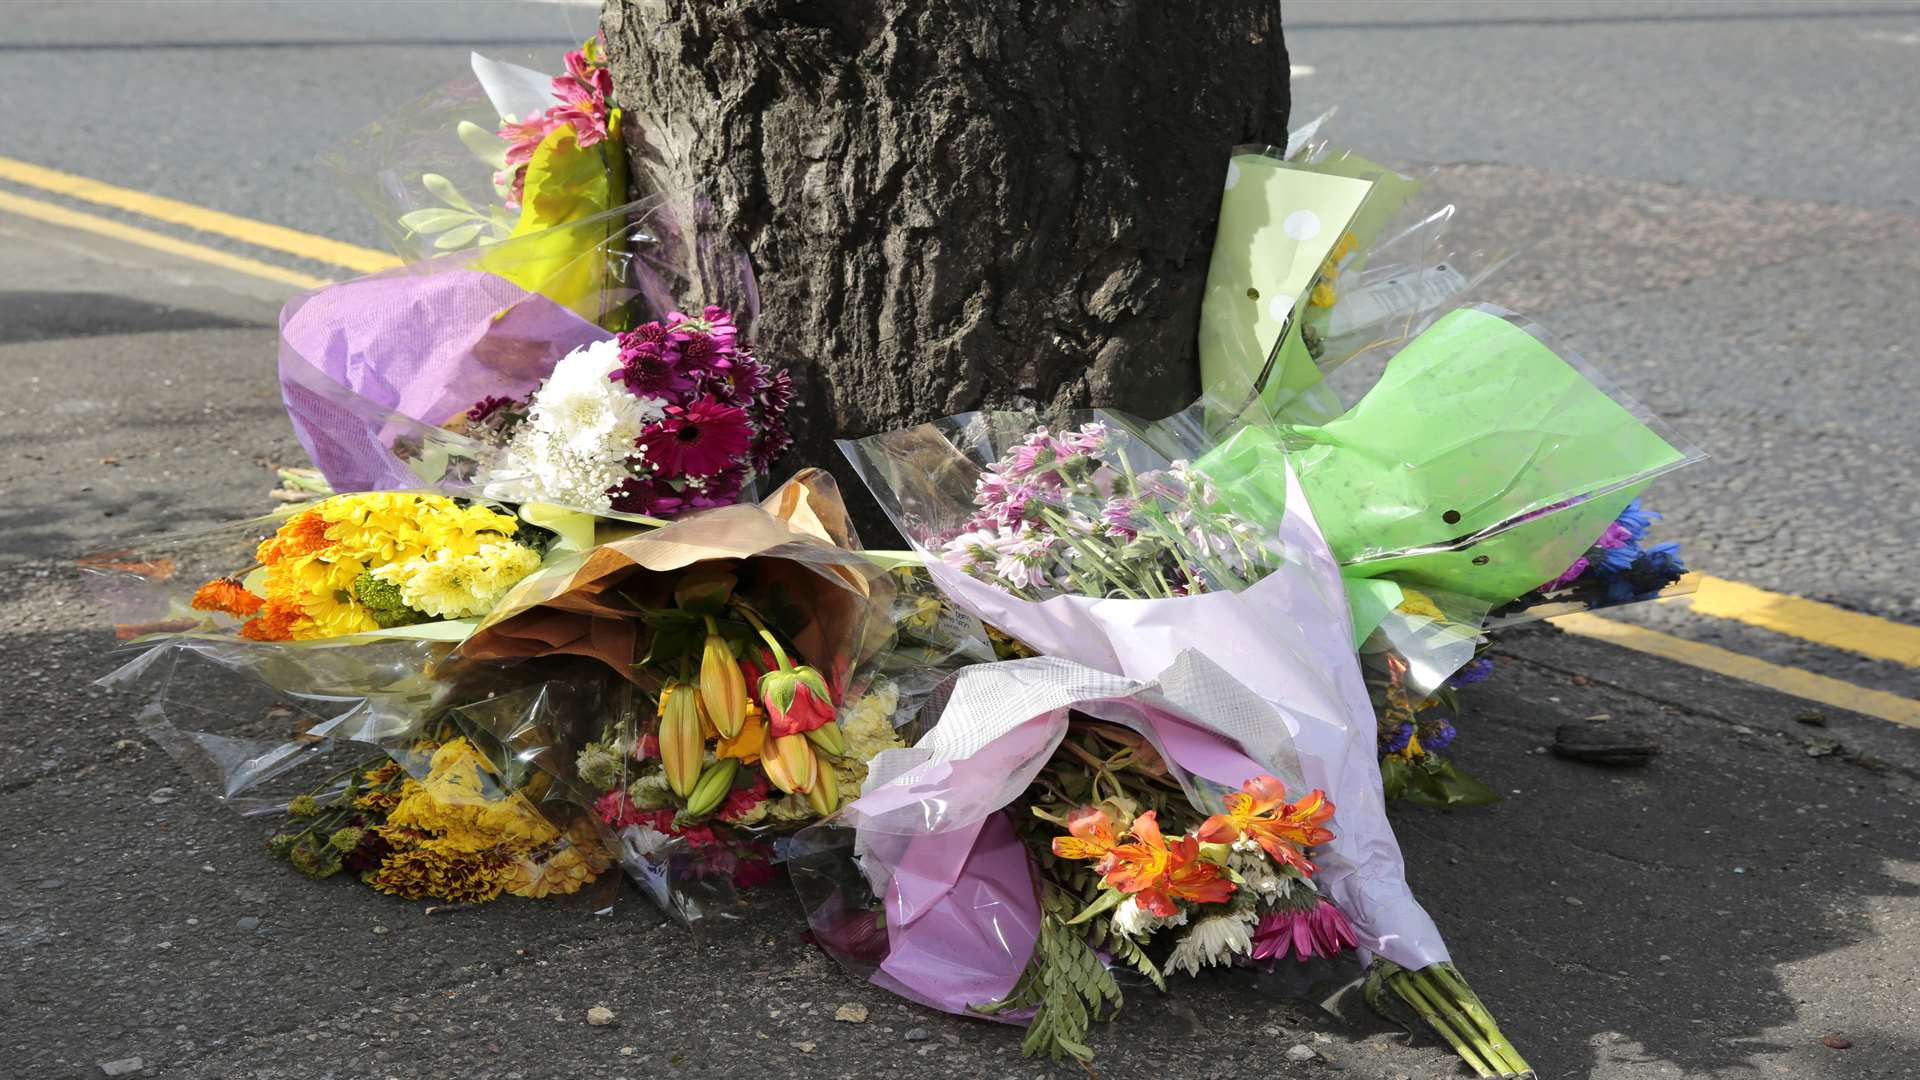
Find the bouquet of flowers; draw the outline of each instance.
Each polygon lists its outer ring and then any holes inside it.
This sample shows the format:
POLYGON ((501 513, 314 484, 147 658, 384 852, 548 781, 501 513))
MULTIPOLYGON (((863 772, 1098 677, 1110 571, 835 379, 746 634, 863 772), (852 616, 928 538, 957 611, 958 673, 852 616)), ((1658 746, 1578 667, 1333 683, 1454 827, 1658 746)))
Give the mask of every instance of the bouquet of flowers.
POLYGON ((199 586, 189 601, 191 609, 241 619, 236 632, 257 641, 305 640, 389 630, 435 620, 470 619, 487 613, 512 586, 541 567, 554 534, 510 512, 437 495, 382 492, 332 496, 294 514, 254 551, 258 566, 243 574, 225 574, 199 586))
POLYGON ((290 302, 282 313, 279 373, 283 394, 296 434, 333 491, 426 487, 456 496, 559 503, 604 516, 622 512, 654 519, 750 497, 752 484, 789 445, 783 418, 792 394, 787 374, 755 356, 746 339, 754 309, 750 272, 736 251, 714 237, 700 200, 661 196, 540 233, 318 290, 290 302))
POLYGON ((677 312, 567 354, 535 389, 517 400, 488 394, 464 413, 463 431, 501 449, 500 460, 480 478, 490 486, 526 486, 555 501, 589 510, 658 517, 737 502, 752 476, 765 474, 791 442, 783 421, 792 397, 790 377, 756 360, 727 311, 709 306, 697 319, 677 312))
POLYGON ((1395 921, 1416 938, 1384 941, 1357 924, 1396 916, 1367 905, 1382 894, 1325 889, 1329 875, 1367 873, 1340 850, 1341 816, 1327 793, 1304 780, 1327 764, 1294 737, 1275 704, 1251 692, 1196 649, 1182 651, 1156 680, 1141 682, 1049 657, 966 668, 930 703, 933 725, 908 749, 882 751, 871 763, 862 795, 834 818, 796 837, 791 862, 815 936, 846 968, 884 988, 942 1010, 1025 1022, 1028 1053, 1091 1060, 1090 1024, 1119 1008, 1125 995, 1114 971, 1128 967, 1163 989, 1170 973, 1195 974, 1206 968, 1318 962, 1381 946, 1430 955, 1423 978, 1452 980, 1435 1013, 1472 1060, 1516 1071, 1525 1067, 1451 968, 1431 926, 1395 921))
POLYGON ((602 214, 627 201, 627 167, 621 116, 599 41, 594 38, 564 56, 564 70, 556 76, 471 54, 472 78, 453 81, 358 132, 323 156, 343 184, 373 212, 397 253, 411 262, 441 252, 488 245, 602 214))

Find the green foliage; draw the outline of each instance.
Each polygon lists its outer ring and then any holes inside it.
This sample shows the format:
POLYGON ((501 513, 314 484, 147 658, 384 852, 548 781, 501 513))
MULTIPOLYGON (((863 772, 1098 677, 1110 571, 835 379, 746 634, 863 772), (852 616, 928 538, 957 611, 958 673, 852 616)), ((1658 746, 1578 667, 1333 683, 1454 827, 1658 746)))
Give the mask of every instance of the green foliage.
POLYGON ((1095 1056, 1087 1041, 1092 1022, 1110 1018, 1123 1004, 1122 990, 1082 932, 1066 923, 1080 905, 1078 899, 1058 888, 1044 887, 1043 892, 1043 918, 1033 954, 1014 989, 1007 997, 976 1008, 985 1014, 1015 1009, 1036 1008, 1021 1049, 1028 1056, 1046 1056, 1055 1062, 1068 1055, 1085 1064, 1095 1056))
POLYGON ((427 621, 429 616, 409 608, 403 601, 398 586, 378 578, 371 571, 360 574, 353 582, 354 598, 365 607, 382 629, 410 625, 427 621))
POLYGON ((1499 794, 1486 784, 1459 770, 1445 757, 1429 752, 1410 762, 1398 755, 1388 755, 1381 763, 1384 794, 1389 801, 1402 798, 1415 803, 1446 808, 1487 805, 1499 800, 1499 794))

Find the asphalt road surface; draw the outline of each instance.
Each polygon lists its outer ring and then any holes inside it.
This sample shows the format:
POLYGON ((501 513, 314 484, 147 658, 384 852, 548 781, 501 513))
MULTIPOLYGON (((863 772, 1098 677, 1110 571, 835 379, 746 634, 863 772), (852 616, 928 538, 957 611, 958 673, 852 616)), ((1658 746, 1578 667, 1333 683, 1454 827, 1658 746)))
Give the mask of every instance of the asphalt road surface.
MULTIPOLYGON (((88 1077, 136 1056, 135 1075, 212 1078, 1075 1076, 1018 1058, 1015 1032, 923 1010, 856 982, 806 942, 792 897, 775 886, 699 939, 661 923, 634 893, 609 916, 515 900, 437 915, 344 882, 300 879, 260 849, 270 823, 231 815, 141 735, 137 703, 87 685, 114 664, 102 615, 67 567, 73 554, 132 534, 202 525, 259 512, 273 465, 299 461, 273 382, 274 318, 287 286, 0 211, 0 445, 13 467, 0 476, 0 673, 10 694, 1 724, 0 1077, 88 1077), (869 1006, 866 1023, 832 1021, 843 1003, 869 1006), (606 1028, 583 1022, 594 1004, 617 1014, 606 1028)), ((1859 4, 1286 4, 1298 120, 1337 104, 1336 137, 1371 155, 1436 163, 1474 233, 1523 252, 1489 297, 1534 315, 1714 455, 1654 489, 1670 536, 1710 573, 1911 625, 1920 622, 1913 550, 1920 311, 1919 7, 1859 4)), ((1675 663, 1536 627, 1501 638, 1501 676, 1477 691, 1456 759, 1506 793, 1485 811, 1396 813, 1412 881, 1463 968, 1544 1077, 1898 1078, 1920 1065, 1920 731, 1803 702, 1675 663), (1645 770, 1605 771, 1540 753, 1557 725, 1582 721, 1648 730, 1667 750, 1645 770)), ((372 247, 377 233, 312 159, 320 147, 463 71, 468 50, 546 63, 592 29, 593 9, 576 4, 11 4, 0 29, 0 155, 372 247)), ((1101 1036, 1100 1076, 1437 1078, 1465 1075, 1445 1052, 1373 1021, 1351 1025, 1231 977, 1135 1001, 1101 1036)), ((1673 607, 1633 616, 1675 634, 1908 697, 1920 696, 1913 668, 1673 607)), ((341 273, 176 228, 175 235, 318 273, 341 273)))

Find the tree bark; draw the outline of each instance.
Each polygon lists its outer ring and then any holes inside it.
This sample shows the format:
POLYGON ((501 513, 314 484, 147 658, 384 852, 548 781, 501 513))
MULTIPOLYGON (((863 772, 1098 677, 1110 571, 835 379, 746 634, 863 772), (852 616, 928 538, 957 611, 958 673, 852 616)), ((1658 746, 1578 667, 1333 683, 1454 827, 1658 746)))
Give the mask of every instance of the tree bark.
POLYGON ((1277 0, 608 0, 602 21, 617 100, 627 111, 636 188, 662 190, 706 184, 719 219, 751 252, 764 309, 754 337, 761 355, 795 374, 795 461, 842 468, 832 438, 857 436, 980 407, 1056 410, 1098 404, 1156 417, 1186 405, 1198 394, 1195 335, 1228 152, 1242 142, 1285 141, 1290 81, 1277 0))

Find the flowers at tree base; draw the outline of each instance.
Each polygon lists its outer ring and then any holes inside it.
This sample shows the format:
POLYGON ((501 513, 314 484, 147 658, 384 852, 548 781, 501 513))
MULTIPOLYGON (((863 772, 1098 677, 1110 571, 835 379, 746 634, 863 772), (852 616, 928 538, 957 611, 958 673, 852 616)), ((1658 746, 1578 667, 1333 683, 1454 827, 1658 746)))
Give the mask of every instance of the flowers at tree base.
POLYGON ((557 364, 550 377, 521 401, 484 398, 465 412, 466 433, 502 446, 501 459, 485 476, 492 490, 503 494, 523 486, 539 498, 598 513, 614 511, 659 517, 737 502, 752 477, 767 470, 792 441, 783 422, 792 391, 786 372, 770 370, 747 349, 729 311, 707 306, 698 317, 679 313, 575 350, 557 364))
POLYGON ((1060 593, 1126 598, 1169 597, 1223 589, 1240 589, 1284 563, 1284 551, 1269 531, 1227 508, 1211 478, 1182 459, 1161 468, 1137 473, 1130 461, 1154 458, 1153 453, 1104 423, 1094 422, 1061 434, 1040 427, 986 468, 976 480, 973 517, 933 544, 943 561, 1031 600, 1060 593))
POLYGON ((509 208, 518 208, 524 196, 527 169, 540 145, 561 128, 569 128, 577 145, 584 148, 598 144, 608 136, 613 83, 595 42, 589 42, 587 48, 565 54, 566 73, 552 79, 552 95, 557 104, 527 117, 504 117, 497 134, 508 143, 504 161, 506 166, 493 180, 509 208))
POLYGON ((466 618, 486 613, 514 585, 541 566, 542 552, 519 539, 522 524, 515 516, 442 496, 379 492, 336 496, 293 516, 255 549, 261 570, 242 577, 221 577, 199 588, 190 602, 196 610, 224 613, 244 620, 238 629, 241 636, 262 641, 304 640, 366 632, 442 618, 466 618))

